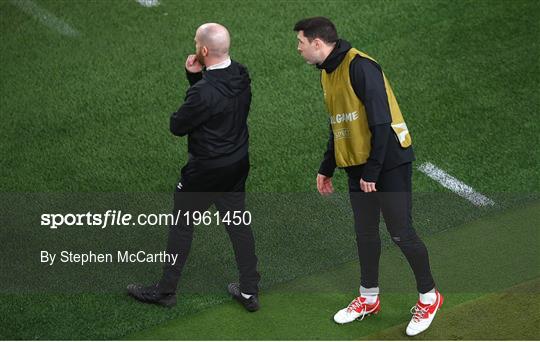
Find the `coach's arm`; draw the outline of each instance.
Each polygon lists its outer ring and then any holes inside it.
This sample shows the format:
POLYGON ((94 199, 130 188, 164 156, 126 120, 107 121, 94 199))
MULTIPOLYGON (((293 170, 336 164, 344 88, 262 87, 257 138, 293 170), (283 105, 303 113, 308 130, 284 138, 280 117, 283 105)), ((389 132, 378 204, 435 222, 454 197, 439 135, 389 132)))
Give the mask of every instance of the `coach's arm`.
POLYGON ((211 115, 211 112, 208 106, 201 96, 199 87, 196 85, 188 89, 186 96, 185 101, 179 109, 170 116, 170 129, 171 133, 177 136, 183 136, 191 132, 202 123, 209 119, 211 115))

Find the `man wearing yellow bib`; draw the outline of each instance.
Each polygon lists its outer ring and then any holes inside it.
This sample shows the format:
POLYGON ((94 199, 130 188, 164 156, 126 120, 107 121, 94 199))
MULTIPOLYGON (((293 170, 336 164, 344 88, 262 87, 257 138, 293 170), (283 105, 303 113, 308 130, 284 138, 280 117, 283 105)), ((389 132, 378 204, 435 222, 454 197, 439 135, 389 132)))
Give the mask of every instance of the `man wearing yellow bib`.
POLYGON ((412 227, 412 187, 411 182, 414 157, 411 137, 391 87, 379 64, 367 54, 351 47, 350 43, 338 37, 335 26, 329 19, 322 17, 302 19, 294 27, 298 40, 298 51, 306 61, 321 70, 321 81, 326 107, 329 115, 330 135, 326 151, 317 176, 317 189, 323 196, 333 192, 332 177, 336 167, 342 168, 347 172, 351 205, 353 210, 357 244, 361 273, 360 295, 345 308, 337 312, 334 317, 335 322, 343 324, 380 312, 379 288, 378 279, 381 242, 379 235, 379 225, 381 211, 393 242, 401 249, 414 273, 419 294, 419 300, 411 311, 413 316, 406 330, 407 336, 417 335, 428 328, 443 301, 443 296, 437 291, 430 269, 427 248, 412 227))

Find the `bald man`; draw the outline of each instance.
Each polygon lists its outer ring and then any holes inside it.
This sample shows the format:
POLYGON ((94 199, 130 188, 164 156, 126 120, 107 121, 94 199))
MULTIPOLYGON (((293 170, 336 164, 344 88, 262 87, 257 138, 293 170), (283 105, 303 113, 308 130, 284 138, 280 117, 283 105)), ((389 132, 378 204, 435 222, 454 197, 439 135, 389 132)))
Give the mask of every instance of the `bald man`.
MULTIPOLYGON (((248 152, 248 130, 247 121, 251 100, 250 78, 247 70, 243 65, 231 60, 229 55, 230 39, 228 30, 220 24, 208 23, 198 27, 194 38, 196 53, 187 57, 185 65, 187 79, 190 85, 183 104, 170 118, 170 131, 177 136, 188 136, 188 161, 181 171, 180 180, 176 186, 174 200, 174 216, 180 218, 179 223, 170 226, 166 254, 172 256, 165 264, 161 281, 149 286, 134 284, 128 285, 128 293, 140 302, 157 304, 169 307, 176 305, 176 292, 183 268, 190 250, 193 233, 193 213, 202 213, 214 204, 222 218, 231 218, 225 226, 231 240, 239 273, 239 281, 228 285, 228 292, 249 311, 258 311, 258 284, 260 277, 257 268, 254 237, 248 221, 231 220, 239 214, 245 218, 245 185, 250 166, 248 152)), ((205 234, 214 232, 206 230, 205 234)))

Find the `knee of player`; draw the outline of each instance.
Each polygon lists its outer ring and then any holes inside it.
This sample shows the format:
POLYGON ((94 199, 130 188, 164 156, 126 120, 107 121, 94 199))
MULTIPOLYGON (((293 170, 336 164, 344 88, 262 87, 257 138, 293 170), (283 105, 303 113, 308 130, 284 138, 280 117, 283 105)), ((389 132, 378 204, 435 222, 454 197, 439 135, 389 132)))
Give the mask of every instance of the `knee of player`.
POLYGON ((393 242, 400 246, 413 245, 421 242, 420 238, 418 236, 415 231, 411 228, 405 228, 407 229, 403 229, 398 232, 391 234, 391 238, 393 242))

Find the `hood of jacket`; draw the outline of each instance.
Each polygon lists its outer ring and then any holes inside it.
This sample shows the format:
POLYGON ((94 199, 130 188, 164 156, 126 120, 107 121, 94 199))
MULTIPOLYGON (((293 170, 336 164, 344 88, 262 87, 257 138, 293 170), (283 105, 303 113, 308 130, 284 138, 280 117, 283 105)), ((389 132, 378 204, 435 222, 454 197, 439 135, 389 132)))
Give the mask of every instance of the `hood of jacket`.
POLYGON ((216 69, 207 71, 203 74, 203 78, 223 95, 229 98, 236 96, 250 86, 251 81, 246 68, 233 60, 228 68, 220 69, 216 69))
POLYGON ((324 69, 328 73, 333 72, 340 64, 343 60, 348 51, 352 48, 351 44, 347 41, 340 38, 336 43, 335 47, 322 64, 317 64, 317 69, 324 69))

